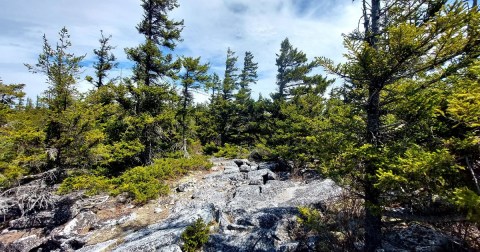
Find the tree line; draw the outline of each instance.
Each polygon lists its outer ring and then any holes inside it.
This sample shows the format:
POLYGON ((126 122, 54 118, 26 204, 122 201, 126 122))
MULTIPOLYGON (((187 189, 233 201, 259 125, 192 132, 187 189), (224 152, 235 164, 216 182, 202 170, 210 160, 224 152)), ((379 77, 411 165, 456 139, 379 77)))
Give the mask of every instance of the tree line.
POLYGON ((239 67, 237 52, 227 48, 224 75, 211 74, 208 63, 197 57, 174 57, 172 53, 180 42, 184 22, 170 19, 167 14, 179 5, 176 0, 142 0, 143 19, 137 26, 138 32, 144 36, 144 42, 136 47, 124 49, 128 57, 134 63, 132 76, 122 79, 109 77, 109 71, 117 66, 116 58, 112 53, 111 37, 101 33, 100 47, 94 50, 97 59, 94 65, 95 75, 86 78, 96 88, 86 93, 79 93, 75 87, 80 77, 81 63, 85 56, 78 56, 68 52, 72 45, 66 27, 60 31, 57 43, 53 45, 43 36, 44 46, 36 64, 25 64, 32 73, 40 73, 47 77, 48 89, 35 103, 30 99, 24 102, 23 84, 0 84, 0 181, 3 188, 11 186, 24 175, 37 173, 54 168, 79 171, 83 174, 113 178, 141 167, 149 169, 166 158, 187 159, 199 154, 238 155, 248 154, 257 160, 279 160, 290 164, 291 169, 312 168, 355 191, 365 202, 365 238, 367 251, 373 251, 381 245, 382 217, 388 206, 397 205, 408 207, 412 213, 420 213, 445 201, 457 207, 447 211, 465 214, 469 221, 477 223, 480 219, 480 189, 478 183, 480 156, 479 140, 480 96, 480 17, 476 2, 432 0, 399 1, 363 0, 363 26, 344 36, 346 63, 337 64, 324 57, 308 59, 306 54, 293 46, 287 38, 281 42, 277 58, 276 92, 267 97, 251 98, 252 86, 258 81, 257 66, 253 53, 246 51, 239 67), (343 85, 331 87, 335 81, 314 73, 317 68, 323 68, 343 81, 343 85), (209 102, 198 104, 193 103, 193 91, 208 90, 209 102))

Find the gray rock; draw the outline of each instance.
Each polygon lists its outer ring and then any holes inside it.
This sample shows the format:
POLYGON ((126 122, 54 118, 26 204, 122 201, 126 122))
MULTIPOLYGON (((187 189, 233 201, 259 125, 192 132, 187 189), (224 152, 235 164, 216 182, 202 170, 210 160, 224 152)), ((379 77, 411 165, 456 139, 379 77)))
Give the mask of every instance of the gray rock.
POLYGON ((166 246, 161 248, 156 251, 159 252, 182 252, 181 248, 179 248, 181 247, 175 244, 172 245, 166 246))
POLYGON ((233 161, 236 165, 240 167, 241 165, 245 164, 243 160, 238 159, 234 159, 233 161))
POLYGON ((62 233, 67 236, 83 234, 86 234, 90 229, 92 227, 96 224, 97 220, 97 216, 92 212, 90 211, 86 211, 88 212, 83 212, 79 214, 73 219, 66 224, 64 228, 62 233))
POLYGON ((276 180, 277 176, 271 171, 267 169, 261 169, 263 170, 258 170, 252 171, 247 173, 248 177, 249 183, 253 185, 257 185, 266 184, 268 180, 276 180))
POLYGON ((461 242, 448 235, 442 233, 431 228, 415 224, 413 224, 405 228, 398 228, 385 235, 386 239, 382 245, 384 250, 389 251, 422 251, 426 252, 435 251, 468 251, 461 246, 461 242))
POLYGON ((240 170, 238 166, 225 166, 224 169, 224 173, 227 174, 236 173, 240 172, 240 170))
POLYGON ((178 184, 177 191, 178 192, 182 192, 193 191, 195 189, 195 185, 194 182, 190 181, 189 182, 183 183, 179 185, 178 184))
POLYGON ((252 170, 251 166, 244 164, 240 166, 239 169, 240 172, 247 172, 252 171, 252 170))
POLYGON ((20 229, 35 228, 39 228, 49 226, 53 224, 54 222, 54 213, 50 211, 43 211, 33 215, 29 215, 13 220, 9 222, 9 225, 11 229, 20 229))
POLYGON ((258 169, 260 170, 264 169, 275 170, 278 166, 279 165, 275 162, 262 162, 258 164, 258 169))
POLYGON ((301 205, 320 204, 339 195, 341 189, 330 180, 314 180, 307 184, 299 181, 285 180, 278 180, 277 175, 270 170, 275 168, 277 164, 265 163, 261 164, 262 169, 257 170, 256 165, 243 160, 230 161, 226 160, 219 160, 216 164, 219 170, 205 176, 201 180, 193 179, 195 186, 192 196, 187 198, 185 194, 172 194, 169 199, 173 203, 167 207, 169 216, 165 219, 147 227, 134 231, 128 231, 122 235, 122 239, 105 243, 98 247, 89 246, 90 250, 80 251, 96 251, 108 247, 116 251, 179 251, 181 243, 180 236, 184 229, 198 218, 202 218, 206 222, 216 221, 215 227, 216 233, 211 234, 208 242, 202 250, 207 251, 294 251, 298 249, 299 243, 290 236, 288 231, 298 212, 297 207, 301 205))
POLYGON ((21 238, 7 246, 6 251, 12 251, 26 252, 31 250, 39 246, 46 241, 46 238, 42 238, 37 236, 38 235, 32 235, 25 237, 21 238))

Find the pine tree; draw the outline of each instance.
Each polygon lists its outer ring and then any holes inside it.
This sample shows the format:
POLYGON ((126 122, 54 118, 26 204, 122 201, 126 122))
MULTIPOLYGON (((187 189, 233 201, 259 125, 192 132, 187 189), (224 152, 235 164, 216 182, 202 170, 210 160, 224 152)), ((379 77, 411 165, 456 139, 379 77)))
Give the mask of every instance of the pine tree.
POLYGON ((207 73, 209 66, 208 64, 200 64, 200 57, 196 58, 188 57, 182 57, 181 61, 184 71, 179 77, 181 80, 181 85, 182 87, 180 100, 181 104, 179 112, 178 112, 181 118, 180 122, 182 130, 182 142, 183 144, 182 149, 186 157, 189 156, 187 149, 187 143, 188 117, 191 113, 189 108, 193 101, 193 96, 192 91, 197 90, 204 88, 205 83, 209 80, 209 76, 207 73))
POLYGON ((115 62, 116 58, 111 51, 116 48, 108 43, 112 37, 111 35, 107 37, 104 36, 103 31, 101 31, 101 38, 99 39, 100 45, 100 49, 94 49, 94 53, 97 57, 98 61, 93 64, 93 68, 97 71, 95 71, 96 79, 90 76, 85 77, 90 83, 94 84, 97 89, 105 85, 105 80, 108 76, 108 72, 119 65, 115 62))
POLYGON ((235 96, 235 111, 234 120, 236 123, 236 131, 235 142, 242 144, 252 145, 256 134, 253 129, 253 121, 252 123, 253 115, 254 102, 251 96, 251 89, 250 85, 257 82, 258 74, 257 76, 258 63, 253 62, 254 57, 252 53, 247 51, 245 54, 243 68, 239 77, 239 89, 235 96))
POLYGON ((138 24, 137 29, 139 33, 144 35, 146 40, 145 43, 136 48, 126 48, 127 56, 137 64, 134 67, 134 77, 136 81, 141 81, 147 86, 158 84, 158 79, 166 77, 175 78, 176 73, 180 67, 178 62, 172 62, 174 57, 170 54, 164 55, 159 46, 169 50, 174 50, 176 46, 176 42, 181 40, 180 34, 183 29, 183 21, 176 21, 168 19, 167 13, 175 8, 179 6, 176 0, 142 0, 142 7, 144 11, 143 20, 138 24))
POLYGON ((278 69, 277 76, 277 80, 278 92, 272 97, 275 99, 286 99, 290 97, 292 90, 298 87, 309 85, 315 85, 323 82, 322 78, 316 75, 308 78, 308 74, 319 65, 314 61, 309 63, 306 54, 293 47, 287 38, 281 42, 280 54, 277 54, 276 65, 278 69))
POLYGON ((79 77, 81 67, 80 63, 84 58, 86 56, 76 56, 73 54, 68 52, 69 47, 71 47, 70 36, 67 29, 64 26, 59 33, 59 41, 54 49, 49 43, 45 35, 43 37, 44 44, 43 47, 43 53, 39 55, 38 61, 35 65, 25 64, 31 73, 41 73, 46 75, 47 81, 50 85, 47 91, 49 107, 52 111, 60 112, 65 110, 72 104, 75 91, 74 85, 79 77))
MULTIPOLYGON (((425 89, 431 90, 432 85, 470 64, 472 58, 478 57, 478 40, 472 38, 465 33, 467 26, 477 32, 479 23, 470 21, 477 20, 477 13, 468 13, 464 4, 459 1, 447 4, 443 1, 400 1, 389 5, 388 1, 373 0, 369 3, 363 0, 364 16, 364 28, 362 32, 357 31, 345 37, 344 43, 349 51, 347 63, 334 66, 331 61, 324 59, 320 61, 326 68, 342 77, 350 83, 350 90, 355 93, 356 104, 360 104, 359 110, 365 115, 366 123, 362 146, 359 151, 364 157, 357 166, 363 169, 363 193, 365 201, 365 227, 366 251, 375 251, 381 245, 381 218, 382 204, 380 200, 382 193, 379 178, 392 172, 392 165, 385 165, 387 161, 395 159, 394 155, 400 155, 399 151, 390 151, 393 146, 401 146, 402 141, 386 131, 390 117, 385 116, 386 105, 398 102, 397 97, 408 97, 425 89), (400 96, 391 96, 400 89, 402 82, 415 84, 400 96)), ((403 148, 405 157, 415 158, 409 154, 412 148, 403 148)))

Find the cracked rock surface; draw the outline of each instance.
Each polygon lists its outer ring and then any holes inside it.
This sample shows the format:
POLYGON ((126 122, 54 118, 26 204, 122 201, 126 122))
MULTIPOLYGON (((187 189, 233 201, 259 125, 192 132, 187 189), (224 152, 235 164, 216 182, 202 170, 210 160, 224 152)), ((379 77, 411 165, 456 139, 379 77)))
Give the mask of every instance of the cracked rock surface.
POLYGON ((276 174, 272 171, 275 165, 266 163, 256 164, 247 160, 235 160, 213 159, 214 171, 203 176, 196 176, 190 177, 180 183, 176 191, 163 201, 168 202, 165 207, 169 214, 164 219, 148 226, 137 230, 126 231, 122 238, 117 238, 97 244, 84 246, 80 251, 100 251, 106 248, 116 251, 180 251, 181 244, 180 235, 184 229, 198 218, 202 218, 206 222, 215 222, 208 243, 203 247, 203 251, 294 251, 299 243, 289 236, 289 223, 294 222, 298 206, 318 204, 336 197, 341 193, 341 189, 330 179, 310 181, 308 184, 302 181, 287 180, 278 180, 276 174))

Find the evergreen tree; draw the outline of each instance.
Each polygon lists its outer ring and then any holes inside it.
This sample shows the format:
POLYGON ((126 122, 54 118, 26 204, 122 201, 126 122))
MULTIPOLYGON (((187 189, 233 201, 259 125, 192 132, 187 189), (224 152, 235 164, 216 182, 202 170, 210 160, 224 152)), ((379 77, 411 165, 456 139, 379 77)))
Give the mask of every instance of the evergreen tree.
MULTIPOLYGON (((432 90, 432 85, 452 74, 456 74, 458 70, 468 65, 473 57, 478 57, 478 41, 465 33, 467 26, 474 31, 478 31, 479 22, 471 22, 478 19, 478 13, 469 13, 462 2, 458 1, 447 4, 443 1, 401 1, 391 4, 387 1, 373 0, 369 3, 363 0, 364 14, 364 31, 353 33, 345 37, 345 44, 349 52, 349 62, 335 66, 328 60, 322 59, 321 63, 333 72, 344 78, 351 84, 351 90, 356 93, 357 103, 364 105, 360 108, 366 119, 366 126, 363 139, 364 143, 358 154, 362 157, 359 161, 358 167, 363 169, 363 191, 366 215, 365 220, 366 251, 374 251, 380 246, 381 240, 381 199, 382 194, 380 182, 386 176, 391 177, 393 165, 387 165, 388 160, 404 160, 414 161, 417 156, 412 156, 412 147, 400 148, 402 141, 387 132, 392 116, 385 116, 386 105, 398 102, 392 95, 394 90, 400 91, 403 83, 413 83, 400 97, 408 97, 425 89, 432 90), (402 154, 407 159, 399 159, 394 156, 402 154)), ((447 155, 435 154, 428 157, 444 157, 442 166, 451 167, 447 155)), ((434 164, 432 158, 428 167, 434 167, 440 163, 434 164)))
POLYGON ((236 90, 238 83, 238 77, 236 64, 238 57, 235 56, 235 52, 234 52, 228 47, 227 54, 225 71, 224 73, 224 77, 220 91, 220 95, 214 104, 215 114, 217 116, 216 121, 220 142, 222 146, 226 143, 231 141, 231 137, 235 129, 233 123, 234 105, 233 101, 234 95, 234 91, 236 90))
POLYGON ((50 115, 47 123, 46 134, 46 143, 49 156, 50 166, 55 166, 63 168, 67 157, 64 152, 69 146, 70 140, 66 139, 69 121, 64 118, 65 113, 75 102, 74 98, 76 81, 79 77, 81 67, 80 63, 85 56, 77 56, 67 51, 71 45, 70 36, 65 26, 59 33, 59 40, 56 45, 55 49, 49 44, 45 35, 43 37, 44 44, 42 54, 39 54, 38 63, 34 65, 24 64, 33 73, 42 73, 46 75, 47 81, 50 85, 46 92, 50 115))
POLYGON ((278 93, 273 96, 274 99, 285 99, 291 97, 291 90, 301 86, 321 84, 323 81, 322 77, 317 75, 310 77, 306 76, 319 64, 314 61, 309 63, 306 54, 293 47, 287 38, 281 42, 280 54, 277 54, 276 65, 278 69, 277 76, 278 93))
POLYGON ((166 77, 175 78, 175 73, 180 67, 178 62, 172 62, 174 57, 170 54, 164 55, 159 46, 170 50, 174 50, 177 41, 180 41, 180 34, 183 29, 183 21, 176 21, 168 19, 167 13, 178 7, 177 0, 142 0, 142 7, 144 11, 143 20, 138 24, 137 29, 139 33, 144 35, 146 40, 145 43, 136 48, 126 48, 127 56, 137 64, 134 67, 134 76, 136 81, 141 81, 147 86, 158 84, 158 79, 166 77))
POLYGON ((175 21, 168 18, 167 13, 178 7, 177 0, 142 0, 142 7, 144 11, 143 20, 138 24, 137 29, 139 33, 145 36, 145 42, 135 48, 127 48, 126 51, 128 57, 135 62, 133 80, 137 82, 137 86, 129 85, 129 88, 135 100, 135 113, 146 121, 142 124, 140 136, 140 140, 145 147, 141 158, 143 164, 151 164, 154 154, 173 148, 173 142, 177 139, 169 134, 173 134, 174 107, 178 98, 173 87, 167 82, 167 78, 176 79, 178 71, 181 65, 179 60, 173 61, 173 55, 164 51, 175 49, 177 41, 180 41, 180 34, 183 28, 183 21, 175 21))
POLYGON ((179 115, 181 118, 182 143, 183 143, 182 149, 185 156, 189 156, 187 149, 187 144, 188 116, 190 116, 190 107, 193 101, 193 96, 192 91, 197 90, 204 88, 205 83, 209 80, 209 76, 207 73, 209 66, 208 64, 200 64, 200 58, 183 57, 181 60, 184 72, 178 77, 181 79, 181 87, 182 87, 180 99, 181 104, 180 106, 179 115))
POLYGON ((105 80, 108 76, 108 72, 119 65, 115 62, 116 58, 111 51, 116 48, 108 43, 112 37, 111 35, 107 37, 104 36, 103 31, 101 31, 101 38, 99 39, 100 45, 100 49, 94 49, 94 53, 97 57, 98 61, 93 64, 93 68, 97 71, 95 71, 96 79, 90 76, 85 77, 90 83, 94 84, 97 89, 105 85, 105 80))
POLYGON ((72 103, 75 90, 74 86, 79 76, 81 67, 80 63, 84 58, 86 56, 76 56, 73 54, 68 52, 69 47, 71 47, 70 36, 67 29, 64 26, 59 33, 59 41, 54 49, 49 43, 45 35, 43 37, 44 44, 42 54, 39 55, 38 61, 35 65, 25 64, 31 73, 41 73, 46 75, 47 81, 50 85, 47 92, 49 107, 52 111, 59 112, 66 110, 72 103))
POLYGON ((226 67, 225 69, 223 82, 221 92, 222 90, 222 98, 227 101, 232 101, 233 97, 233 93, 236 89, 238 84, 237 82, 238 80, 238 76, 237 71, 239 70, 236 66, 237 61, 238 57, 235 56, 235 52, 228 48, 227 52, 226 67))
POLYGON ((258 63, 253 62, 254 57, 252 53, 247 51, 245 54, 243 68, 239 77, 239 89, 235 96, 235 113, 236 131, 235 142, 242 144, 252 145, 254 141, 256 132, 253 128, 253 114, 254 102, 251 97, 251 90, 250 85, 257 82, 258 74, 257 76, 258 63))

